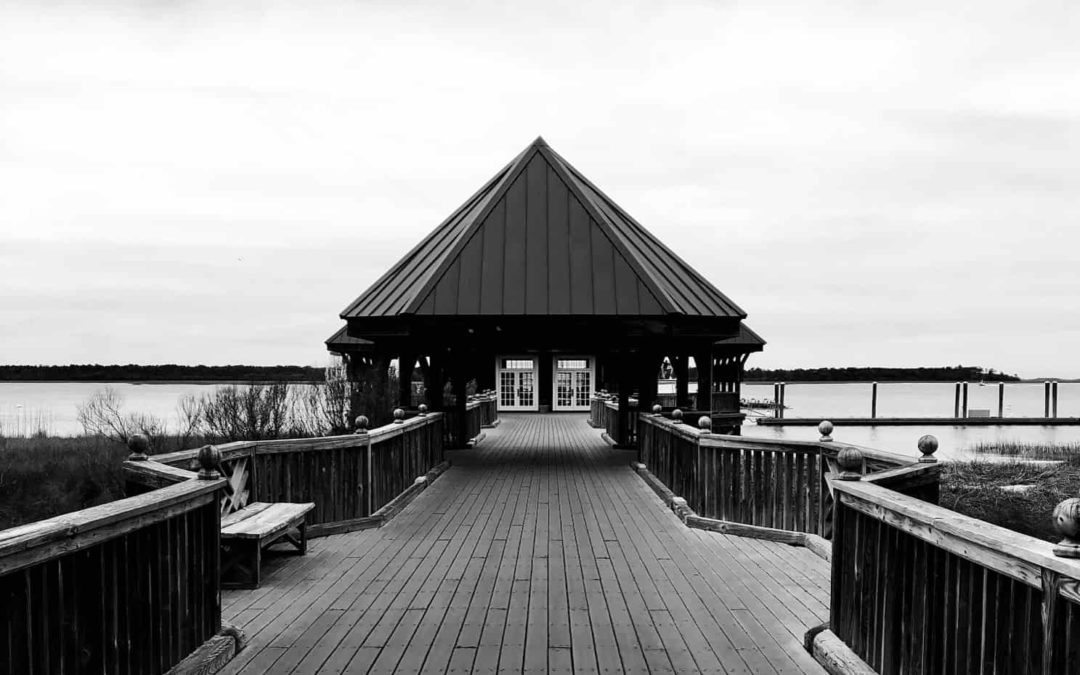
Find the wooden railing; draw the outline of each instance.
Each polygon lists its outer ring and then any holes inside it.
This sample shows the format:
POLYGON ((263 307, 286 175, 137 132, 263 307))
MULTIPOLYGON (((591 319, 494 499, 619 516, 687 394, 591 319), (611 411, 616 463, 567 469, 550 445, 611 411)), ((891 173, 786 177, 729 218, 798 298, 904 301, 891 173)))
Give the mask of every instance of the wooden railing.
POLYGON ((494 392, 486 392, 476 397, 480 405, 480 423, 482 428, 489 428, 496 425, 498 418, 498 411, 497 398, 494 392))
MULTIPOLYGON (((833 441, 804 442, 757 439, 709 433, 710 419, 706 417, 691 423, 679 422, 659 414, 640 414, 638 420, 640 460, 650 472, 701 517, 765 528, 818 535, 827 539, 832 536, 833 497, 825 476, 835 469, 838 454, 844 449, 857 447, 833 441)), ((912 464, 915 458, 861 447, 863 472, 885 471, 912 464)), ((929 482, 936 487, 936 474, 929 482)))
MULTIPOLYGON (((1080 552, 1076 544, 1054 545, 903 495, 873 480, 832 481, 837 500, 832 559, 832 588, 829 629, 859 657, 879 673, 969 673, 1052 674, 1080 672, 1080 562, 1055 555, 1055 549, 1073 557, 1080 552)), ((1056 523, 1064 533, 1076 535, 1080 500, 1068 500, 1055 511, 1056 523)))
MULTIPOLYGON (((367 520, 412 485, 416 478, 429 472, 443 461, 444 414, 428 413, 386 425, 372 430, 345 436, 315 438, 236 442, 217 446, 221 457, 221 468, 228 480, 227 493, 221 498, 221 514, 226 515, 254 501, 271 502, 314 502, 315 508, 308 516, 308 534, 312 536, 371 525, 367 520)), ((172 475, 196 461, 197 449, 152 456, 145 462, 126 462, 128 482, 153 487, 182 478, 172 475)))
POLYGON ((454 407, 448 407, 444 414, 446 418, 444 428, 444 442, 447 448, 453 448, 458 449, 467 447, 469 442, 480 436, 483 423, 482 401, 473 399, 466 402, 465 419, 466 424, 463 437, 459 438, 460 428, 458 421, 459 413, 454 407))
POLYGON ((196 479, 192 472, 175 471, 183 482, 122 500, 0 532, 0 673, 163 673, 174 666, 221 630, 219 582, 219 499, 226 482, 218 478, 196 479))

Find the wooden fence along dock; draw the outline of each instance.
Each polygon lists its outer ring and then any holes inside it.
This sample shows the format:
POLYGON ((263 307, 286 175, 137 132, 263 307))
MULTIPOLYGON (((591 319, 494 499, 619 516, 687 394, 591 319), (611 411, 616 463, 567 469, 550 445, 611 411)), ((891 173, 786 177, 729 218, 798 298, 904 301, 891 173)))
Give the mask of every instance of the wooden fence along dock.
MULTIPOLYGON (((469 403, 480 445, 447 453, 444 414, 402 414, 390 425, 342 437, 241 443, 144 459, 136 453, 125 467, 134 497, 0 533, 0 673, 40 673, 283 672, 304 672, 637 671, 823 672, 943 672, 1067 673, 1080 670, 1080 498, 1065 501, 1053 515, 1065 539, 1055 546, 937 507, 936 442, 925 436, 911 457, 832 441, 832 425, 822 422, 819 442, 789 442, 712 434, 710 417, 683 420, 678 413, 635 413, 637 451, 612 450, 579 414, 513 415, 494 430, 494 400, 469 403), (259 589, 221 591, 220 518, 253 501, 311 501, 309 553, 270 557, 259 589)), ((601 427, 618 408, 607 401, 593 406, 593 424, 601 427)))

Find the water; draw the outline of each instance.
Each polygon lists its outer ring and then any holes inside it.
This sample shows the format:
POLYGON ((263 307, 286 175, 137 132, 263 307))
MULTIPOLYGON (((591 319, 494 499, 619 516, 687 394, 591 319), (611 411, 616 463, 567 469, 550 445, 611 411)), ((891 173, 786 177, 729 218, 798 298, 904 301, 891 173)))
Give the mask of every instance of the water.
MULTIPOLYGON (((157 384, 61 382, 0 382, 0 433, 22 436, 42 428, 51 435, 77 435, 83 432, 77 420, 77 406, 108 385, 124 397, 124 411, 148 413, 166 421, 171 430, 178 429, 177 403, 182 396, 209 394, 226 383, 204 384, 171 383, 157 384)), ((915 453, 917 438, 929 432, 940 440, 939 457, 966 457, 972 444, 982 441, 1014 441, 1048 443, 1080 442, 1080 427, 934 426, 930 427, 838 427, 832 435, 838 440, 898 452, 915 453)), ((785 415, 790 418, 868 417, 870 413, 870 383, 797 384, 787 384, 785 415)), ((953 409, 954 383, 879 383, 878 416, 913 417, 952 417, 953 409)), ((1005 389, 1005 416, 1042 417, 1044 410, 1042 383, 1007 383, 1005 389)), ((815 427, 761 427, 748 419, 742 430, 745 436, 785 439, 810 440, 818 437, 815 427)), ((969 407, 986 409, 997 415, 997 384, 969 384, 969 407)), ((1060 383, 1058 415, 1080 417, 1080 383, 1060 383)), ((772 384, 744 384, 744 398, 772 399, 772 384)))
MULTIPOLYGON (((962 458, 971 456, 970 447, 980 442, 1080 443, 1080 426, 935 426, 922 427, 837 427, 832 435, 835 439, 865 446, 905 453, 917 453, 916 446, 919 437, 928 433, 937 437, 940 445, 937 455, 944 458, 962 458)), ((869 417, 871 410, 871 383, 788 383, 785 395, 787 418, 827 419, 831 417, 869 417)), ((931 417, 952 418, 954 410, 955 383, 878 383, 878 417, 931 417)), ((1042 417, 1044 413, 1044 387, 1042 383, 1005 383, 1004 417, 1042 417)), ((762 427, 748 419, 741 432, 746 436, 799 440, 813 440, 820 437, 815 427, 762 427)), ((993 417, 997 415, 998 384, 969 383, 969 409, 987 409, 993 417)), ((1059 383, 1058 415, 1062 417, 1080 417, 1080 383, 1059 383)), ((744 384, 741 391, 744 398, 772 400, 773 384, 744 384)), ((770 416, 772 411, 755 411, 770 416)))
POLYGON ((158 384, 68 382, 0 382, 0 432, 9 435, 28 435, 42 429, 49 435, 62 436, 80 435, 83 431, 77 419, 77 408, 97 392, 109 386, 124 398, 123 412, 146 413, 166 421, 169 430, 176 430, 178 426, 177 405, 181 397, 191 394, 197 397, 210 393, 228 383, 202 384, 172 383, 158 384))

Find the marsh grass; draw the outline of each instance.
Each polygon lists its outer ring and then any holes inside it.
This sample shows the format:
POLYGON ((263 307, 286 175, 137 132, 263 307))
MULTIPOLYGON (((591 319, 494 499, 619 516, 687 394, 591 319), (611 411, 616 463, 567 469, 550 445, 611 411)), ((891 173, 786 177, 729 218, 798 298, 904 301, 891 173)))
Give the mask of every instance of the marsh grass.
POLYGON ((1048 541, 1057 542, 1060 538, 1053 530, 1051 516, 1055 506, 1064 499, 1077 495, 1080 490, 1080 459, 1074 450, 1071 454, 1057 450, 1053 446, 1038 448, 1032 445, 1027 448, 1028 454, 1015 453, 1020 457, 1044 460, 1054 456, 1068 456, 1064 460, 1050 463, 1018 459, 1010 461, 987 461, 981 459, 963 462, 942 463, 940 505, 960 513, 1048 541), (1005 489, 1011 486, 1025 486, 1022 490, 1005 489))
POLYGON ((86 437, 37 437, 0 437, 0 530, 109 502, 124 496, 121 463, 128 453, 126 447, 104 438, 86 437))
POLYGON ((972 452, 978 455, 993 455, 1035 460, 1065 460, 1080 457, 1080 443, 1066 443, 1049 445, 1042 443, 1011 441, 1004 441, 1000 442, 979 442, 969 447, 972 452))

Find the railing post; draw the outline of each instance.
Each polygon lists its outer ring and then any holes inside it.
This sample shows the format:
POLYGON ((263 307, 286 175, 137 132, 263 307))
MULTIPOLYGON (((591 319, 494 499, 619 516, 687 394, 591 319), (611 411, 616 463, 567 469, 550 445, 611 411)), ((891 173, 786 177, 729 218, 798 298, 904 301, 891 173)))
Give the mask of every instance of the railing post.
POLYGON ((1005 382, 999 382, 998 393, 998 418, 1004 418, 1003 410, 1004 406, 1004 392, 1005 382))
POLYGON ((218 471, 221 461, 221 455, 219 450, 213 445, 206 445, 198 450, 197 458, 200 468, 198 474, 198 478, 202 480, 212 480, 220 478, 222 474, 218 471))
POLYGON ((961 382, 956 382, 954 392, 954 418, 960 418, 960 408, 961 386, 961 382))
POLYGON ((837 464, 841 471, 838 478, 845 481, 854 481, 861 480, 864 467, 863 454, 856 448, 848 446, 840 450, 837 456, 837 464))
POLYGON ((1053 514, 1053 523, 1055 531, 1063 538, 1053 549, 1055 556, 1071 558, 1080 558, 1080 498, 1069 498, 1059 503, 1055 508, 1053 514))
POLYGON ((149 440, 144 434, 135 434, 130 436, 127 443, 130 453, 127 459, 131 461, 147 461, 150 448, 149 440))
POLYGON ((871 417, 871 419, 876 419, 877 415, 878 386, 878 382, 873 382, 872 385, 871 417))
POLYGON ((821 435, 819 442, 831 442, 834 440, 831 436, 834 427, 830 420, 822 420, 818 426, 818 430, 821 435))
POLYGON ((923 456, 919 458, 919 463, 934 463, 939 461, 933 456, 939 446, 937 438, 932 435, 928 434, 921 437, 918 441, 918 448, 923 456))
POLYGON ((360 415, 355 418, 355 434, 363 436, 365 443, 365 485, 364 485, 367 508, 366 516, 371 516, 373 512, 373 499, 372 490, 373 486, 372 477, 372 448, 368 432, 369 420, 365 415, 360 415))

